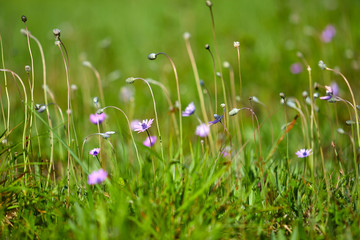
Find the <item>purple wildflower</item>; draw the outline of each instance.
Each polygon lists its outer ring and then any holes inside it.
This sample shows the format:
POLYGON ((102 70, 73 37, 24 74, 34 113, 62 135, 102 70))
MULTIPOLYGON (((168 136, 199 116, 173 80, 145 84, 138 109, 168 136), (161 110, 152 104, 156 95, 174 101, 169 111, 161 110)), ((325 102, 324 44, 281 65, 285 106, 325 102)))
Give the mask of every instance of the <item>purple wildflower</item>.
POLYGON ((325 29, 322 32, 321 36, 321 40, 326 43, 330 42, 336 34, 336 30, 334 26, 332 25, 327 25, 325 29))
POLYGON ((300 158, 305 158, 312 154, 312 149, 300 149, 300 150, 296 152, 296 155, 300 158))
POLYGON ((184 110, 182 114, 183 117, 187 117, 191 115, 195 112, 195 106, 193 102, 192 102, 185 108, 185 112, 184 110))
POLYGON ((303 70, 302 64, 298 62, 295 63, 294 63, 290 66, 290 70, 292 74, 298 74, 302 72, 303 70))
POLYGON ((331 88, 333 92, 334 97, 335 96, 338 96, 339 92, 339 88, 336 82, 332 82, 331 84, 331 88))
POLYGON ((138 125, 134 126, 134 129, 132 130, 139 132, 137 133, 143 132, 150 128, 152 123, 154 119, 146 120, 148 119, 144 120, 143 121, 138 123, 138 125))
POLYGON ((223 108, 223 112, 222 116, 220 116, 216 114, 214 114, 214 116, 215 120, 209 122, 210 125, 217 124, 215 123, 221 122, 222 118, 224 117, 225 109, 226 108, 223 108))
POLYGON ((146 139, 143 143, 145 146, 150 147, 154 145, 157 139, 157 137, 155 136, 150 136, 150 139, 148 136, 146 139))
POLYGON ((105 170, 101 169, 94 171, 88 176, 88 183, 89 185, 93 185, 101 183, 105 181, 108 175, 108 174, 105 170))
POLYGON ((203 123, 201 124, 198 126, 197 125, 196 132, 195 134, 203 138, 203 137, 207 137, 209 135, 210 129, 209 125, 203 123))
POLYGON ((106 117, 105 113, 97 114, 96 112, 95 114, 91 114, 90 117, 90 121, 94 124, 100 124, 104 121, 106 117))
POLYGON ((141 125, 141 122, 139 120, 135 119, 136 120, 131 121, 130 125, 132 130, 134 130, 135 132, 135 130, 140 123, 141 125))
POLYGON ((326 101, 333 99, 335 101, 337 100, 332 97, 336 97, 337 96, 339 91, 338 86, 334 81, 331 85, 332 86, 325 86, 326 90, 326 95, 319 98, 322 100, 328 100, 326 101))
POLYGON ((90 150, 89 154, 93 156, 94 157, 99 154, 100 150, 100 148, 95 148, 91 150, 90 150))

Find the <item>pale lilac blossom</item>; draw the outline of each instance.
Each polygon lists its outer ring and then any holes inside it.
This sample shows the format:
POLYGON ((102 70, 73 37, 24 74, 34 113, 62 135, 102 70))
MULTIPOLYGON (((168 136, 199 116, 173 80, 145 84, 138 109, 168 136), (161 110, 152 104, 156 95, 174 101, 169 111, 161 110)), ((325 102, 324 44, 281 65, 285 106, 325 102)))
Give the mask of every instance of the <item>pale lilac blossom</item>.
POLYGON ((100 153, 100 148, 95 148, 91 150, 90 150, 89 154, 93 156, 94 157, 100 153))
POLYGON ((93 185, 101 183, 105 181, 108 175, 108 174, 105 170, 101 169, 94 171, 88 176, 88 183, 89 185, 93 185))
POLYGON ((312 153, 312 149, 300 149, 300 150, 296 152, 296 155, 300 158, 305 158, 311 155, 312 153))
POLYGON ((106 117, 105 113, 97 114, 96 112, 95 114, 91 114, 90 117, 90 121, 94 124, 100 124, 104 121, 106 117))
POLYGON ((148 136, 146 139, 143 143, 145 146, 150 147, 154 145, 157 139, 157 137, 155 136, 150 136, 150 139, 148 136))
POLYGON ((298 62, 295 63, 294 63, 290 66, 290 70, 292 74, 298 74, 302 72, 303 70, 302 64, 298 62))
POLYGON ((208 136, 210 131, 210 129, 209 125, 203 123, 201 124, 198 126, 197 126, 195 135, 196 134, 198 136, 203 138, 208 136))
POLYGON ((186 110, 182 112, 182 116, 185 117, 187 117, 191 115, 195 112, 195 106, 193 102, 192 102, 184 109, 186 110))
POLYGON ((322 32, 321 36, 321 40, 326 43, 330 42, 334 37, 336 34, 336 30, 334 26, 332 25, 327 25, 325 29, 322 32))
POLYGON ((143 132, 150 128, 152 123, 154 119, 146 120, 148 119, 144 120, 143 121, 138 123, 139 124, 135 126, 133 130, 138 132, 139 133, 143 132))

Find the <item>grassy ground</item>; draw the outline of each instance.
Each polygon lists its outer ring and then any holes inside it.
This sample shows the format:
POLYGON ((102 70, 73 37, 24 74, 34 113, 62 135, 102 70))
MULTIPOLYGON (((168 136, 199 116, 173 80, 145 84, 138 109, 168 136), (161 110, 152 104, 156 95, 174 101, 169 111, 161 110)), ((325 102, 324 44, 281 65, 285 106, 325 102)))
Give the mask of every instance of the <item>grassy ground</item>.
POLYGON ((1 58, 0 87, 1 110, 0 119, 0 233, 2 239, 63 239, 136 239, 263 239, 357 239, 360 235, 358 157, 360 144, 358 118, 358 88, 360 31, 358 27, 360 2, 347 0, 305 1, 214 1, 211 9, 202 1, 124 1, 116 3, 109 1, 20 1, 4 1, 0 9, 1 58), (150 128, 137 134, 129 124, 136 119, 155 119, 150 128), (205 128, 200 137, 196 127, 214 120, 213 113, 224 115, 221 121, 205 128), (108 173, 107 178, 97 177, 98 184, 89 184, 90 174, 102 168, 108 173), (93 124, 89 119, 95 112, 107 115, 101 124, 93 124), (194 102, 195 113, 187 117, 180 116, 190 102, 194 102), (323 39, 323 31, 329 26, 336 30, 329 42, 323 39), (25 27, 38 39, 44 52, 43 59, 39 46, 30 35, 19 33, 25 27), (148 135, 158 137, 151 148, 142 144, 148 135), (311 155, 299 158, 295 153, 301 149, 311 149, 311 155), (61 30, 60 40, 52 34, 55 27, 61 30), (307 95, 330 96, 334 94, 329 101, 307 95), (295 62, 301 69, 295 74, 290 69, 295 62), (88 152, 99 147, 101 152, 94 157, 88 152), (159 53, 153 61, 147 58, 149 53, 159 53), (26 26, 20 18, 24 13, 27 17, 26 26), (318 67, 319 60, 323 60, 327 66, 318 67), (216 23, 214 38, 212 20, 216 23), (234 47, 234 41, 239 41, 240 47, 234 47), (183 37, 187 31, 191 38, 183 37), (334 82, 340 90, 335 92, 334 82))

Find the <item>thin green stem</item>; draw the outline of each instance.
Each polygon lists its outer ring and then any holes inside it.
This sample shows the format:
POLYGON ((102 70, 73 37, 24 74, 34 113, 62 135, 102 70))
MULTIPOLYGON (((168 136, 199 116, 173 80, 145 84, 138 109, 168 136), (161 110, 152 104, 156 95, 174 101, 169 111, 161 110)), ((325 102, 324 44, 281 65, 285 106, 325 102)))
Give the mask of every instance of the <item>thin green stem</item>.
MULTIPOLYGON (((141 80, 145 82, 148 86, 152 97, 154 107, 155 117, 156 122, 157 126, 159 139, 161 151, 161 155, 163 160, 165 160, 164 158, 164 154, 162 140, 159 124, 157 111, 156 104, 156 103, 152 89, 149 83, 146 79, 142 78, 135 78, 132 80, 141 80)), ((180 121, 180 134, 181 136, 182 125, 180 121)))

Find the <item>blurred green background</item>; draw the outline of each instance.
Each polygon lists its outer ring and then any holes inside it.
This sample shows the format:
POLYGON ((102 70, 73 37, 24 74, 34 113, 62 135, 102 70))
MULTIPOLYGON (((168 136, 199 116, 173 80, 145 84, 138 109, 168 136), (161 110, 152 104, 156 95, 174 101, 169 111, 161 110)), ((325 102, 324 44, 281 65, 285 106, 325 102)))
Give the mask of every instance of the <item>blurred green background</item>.
MULTIPOLYGON (((98 95, 96 80, 90 70, 82 66, 82 60, 89 60, 99 71, 102 77, 107 100, 107 104, 119 105, 119 90, 125 83, 125 79, 132 76, 157 79, 169 86, 174 103, 176 98, 173 73, 169 63, 163 56, 154 61, 149 61, 146 56, 152 52, 165 52, 172 57, 178 69, 184 106, 192 100, 198 101, 194 78, 183 38, 184 31, 191 33, 191 42, 201 77, 209 88, 213 90, 213 71, 210 55, 204 48, 205 43, 209 43, 214 53, 210 14, 209 10, 204 1, 163 0, 101 1, 88 0, 84 1, 26 1, 22 0, 6 1, 2 0, 0 11, 0 30, 3 40, 6 67, 15 71, 25 77, 24 66, 30 63, 25 37, 20 34, 20 30, 24 25, 20 18, 24 13, 28 18, 28 28, 42 43, 45 51, 49 86, 57 91, 59 103, 65 105, 66 85, 62 59, 58 49, 54 44, 52 29, 57 28, 61 29, 61 38, 68 50, 70 56, 71 82, 88 93, 83 114, 91 114, 91 97, 98 95), (108 75, 118 69, 122 75, 118 78, 109 80, 108 75)), ((322 72, 316 65, 321 58, 330 67, 338 67, 348 78, 354 88, 358 88, 360 31, 358 24, 360 20, 360 1, 348 0, 321 0, 317 1, 275 0, 235 0, 221 1, 213 0, 213 8, 217 39, 222 61, 229 61, 235 70, 238 58, 232 42, 240 41, 244 98, 254 95, 268 105, 279 104, 279 92, 300 98, 303 90, 308 90, 308 79, 306 71, 294 76, 290 71, 291 64, 301 61, 296 57, 296 51, 301 51, 313 69, 313 81, 323 84, 328 84, 335 79, 347 95, 347 91, 344 82, 332 74, 322 72), (330 43, 323 43, 320 38, 322 32, 329 23, 336 27, 336 35, 330 43)), ((37 80, 37 90, 41 92, 41 66, 40 55, 32 42, 37 80)), ((141 86, 137 86, 136 105, 147 104, 150 96, 148 90, 141 86)), ((140 108, 138 118, 147 117, 146 110, 140 108)), ((228 71, 224 69, 225 79, 229 87, 228 71)), ((165 109, 166 103, 160 99, 158 104, 165 109)), ((35 100, 41 103, 43 98, 40 93, 35 100)))

